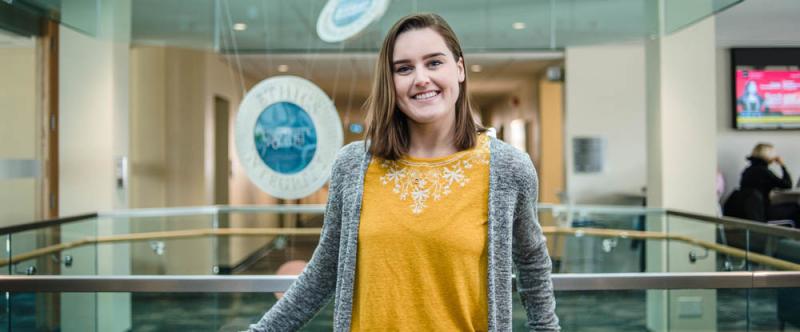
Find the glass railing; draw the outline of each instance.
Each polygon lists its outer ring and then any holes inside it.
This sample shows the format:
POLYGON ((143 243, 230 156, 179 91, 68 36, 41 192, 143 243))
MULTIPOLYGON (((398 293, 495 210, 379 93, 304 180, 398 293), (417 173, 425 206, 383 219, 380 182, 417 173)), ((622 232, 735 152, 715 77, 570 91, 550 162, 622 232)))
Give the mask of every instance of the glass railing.
MULTIPOLYGON (((288 276, 279 287, 261 284, 280 274, 296 274, 298 264, 309 260, 317 243, 322 224, 324 205, 231 207, 222 206, 114 211, 63 222, 45 222, 38 225, 0 229, 0 239, 5 243, 0 258, 1 275, 0 326, 23 330, 57 326, 63 331, 107 330, 108 317, 124 316, 135 329, 169 330, 192 322, 195 314, 206 313, 208 318, 201 330, 233 330, 247 326, 275 302, 275 296, 263 292, 286 289, 293 278, 288 276), (179 320, 159 320, 167 310, 150 310, 171 305, 187 311, 179 320), (63 317, 86 317, 92 325, 80 325, 63 317), (33 280, 35 286, 19 288, 17 283, 33 280), (295 263, 295 269, 281 270, 295 263)), ((786 227, 658 209, 597 206, 541 205, 537 209, 554 264, 553 275, 562 323, 565 329, 640 330, 643 325, 652 330, 689 329, 693 320, 700 320, 708 330, 769 330, 782 324, 794 324, 787 308, 794 307, 794 298, 800 275, 780 271, 800 271, 800 232, 786 227)), ((308 330, 330 329, 331 308, 326 309, 308 326, 308 330)), ((521 304, 515 303, 515 324, 521 327, 525 319, 521 304)))
MULTIPOLYGON (((307 206, 206 207, 190 208, 148 209, 110 212, 70 222, 3 234, 8 250, 0 259, 0 266, 7 275, 178 275, 275 274, 283 264, 293 261, 308 261, 316 246, 322 225, 324 205, 307 206)), ((800 232, 793 229, 726 218, 715 218, 658 209, 592 206, 543 205, 539 206, 538 213, 554 265, 553 273, 705 272, 724 271, 799 271, 797 242, 800 232)))
MULTIPOLYGON (((768 224, 732 218, 717 218, 676 211, 667 211, 667 225, 683 229, 670 232, 694 247, 684 248, 681 253, 670 252, 674 255, 686 254, 697 259, 689 259, 698 264, 697 268, 706 271, 800 271, 800 231, 793 227, 793 222, 787 220, 772 222, 768 224), (709 260, 704 264, 700 261, 709 260)), ((682 248, 670 248, 678 251, 682 248)), ((675 271, 677 266, 669 271, 675 271)))
POLYGON ((664 210, 630 207, 580 206, 553 205, 541 204, 538 210, 539 220, 548 239, 549 252, 554 263, 554 273, 606 273, 645 272, 647 268, 645 245, 650 241, 656 241, 645 232, 647 221, 663 223, 664 210))

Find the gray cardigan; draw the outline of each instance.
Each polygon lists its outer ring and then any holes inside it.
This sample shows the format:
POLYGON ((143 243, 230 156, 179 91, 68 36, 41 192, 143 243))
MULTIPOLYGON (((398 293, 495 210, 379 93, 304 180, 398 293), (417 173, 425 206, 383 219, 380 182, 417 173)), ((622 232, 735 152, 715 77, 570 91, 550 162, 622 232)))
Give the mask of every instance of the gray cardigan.
MULTIPOLYGON (((518 292, 527 311, 528 327, 536 331, 558 331, 559 327, 550 275, 551 263, 542 231, 537 219, 535 207, 538 185, 537 175, 528 155, 493 137, 490 144, 491 157, 490 162, 488 276, 488 331, 510 331, 512 326, 512 265, 517 267, 518 292)), ((329 197, 324 217, 324 224, 319 243, 309 264, 280 300, 255 324, 250 326, 250 331, 297 331, 318 312, 335 293, 333 331, 349 331, 351 326, 358 235, 364 179, 371 158, 362 141, 349 144, 341 149, 334 164, 329 190, 329 197)))

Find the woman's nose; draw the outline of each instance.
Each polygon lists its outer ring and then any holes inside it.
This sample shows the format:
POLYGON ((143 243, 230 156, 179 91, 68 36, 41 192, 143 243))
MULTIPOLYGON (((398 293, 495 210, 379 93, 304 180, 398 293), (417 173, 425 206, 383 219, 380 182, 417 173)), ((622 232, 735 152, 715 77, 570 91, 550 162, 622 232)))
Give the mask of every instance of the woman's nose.
POLYGON ((430 83, 430 80, 428 74, 424 71, 426 70, 417 70, 415 73, 415 78, 414 82, 415 86, 423 87, 430 83))

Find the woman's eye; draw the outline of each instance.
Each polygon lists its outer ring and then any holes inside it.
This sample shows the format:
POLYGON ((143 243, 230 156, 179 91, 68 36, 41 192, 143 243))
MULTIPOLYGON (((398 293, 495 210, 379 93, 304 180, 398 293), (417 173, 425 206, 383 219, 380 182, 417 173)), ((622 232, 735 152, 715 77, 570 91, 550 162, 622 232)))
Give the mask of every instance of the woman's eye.
POLYGON ((411 71, 411 68, 407 66, 402 66, 395 69, 395 72, 400 74, 407 73, 411 71))
POLYGON ((443 64, 443 62, 439 60, 434 60, 428 63, 429 68, 430 67, 437 67, 443 64))

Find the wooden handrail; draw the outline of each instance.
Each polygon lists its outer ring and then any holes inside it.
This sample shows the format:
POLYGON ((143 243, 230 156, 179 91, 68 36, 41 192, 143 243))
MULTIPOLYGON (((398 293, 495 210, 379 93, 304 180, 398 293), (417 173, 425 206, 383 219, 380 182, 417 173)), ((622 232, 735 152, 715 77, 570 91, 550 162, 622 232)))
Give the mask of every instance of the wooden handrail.
MULTIPOLYGON (((140 241, 156 239, 170 239, 215 236, 266 236, 271 235, 316 236, 320 234, 322 228, 227 228, 223 229, 202 229, 150 232, 88 238, 41 248, 22 254, 14 256, 9 260, 0 260, 0 267, 55 253, 68 249, 86 245, 105 243, 140 241)), ((692 238, 684 235, 674 235, 661 232, 610 229, 590 228, 575 228, 547 226, 542 228, 545 234, 552 235, 581 235, 605 237, 615 237, 637 239, 664 240, 679 241, 694 245, 783 270, 794 271, 800 271, 800 264, 790 262, 761 254, 750 252, 729 246, 692 238)))

